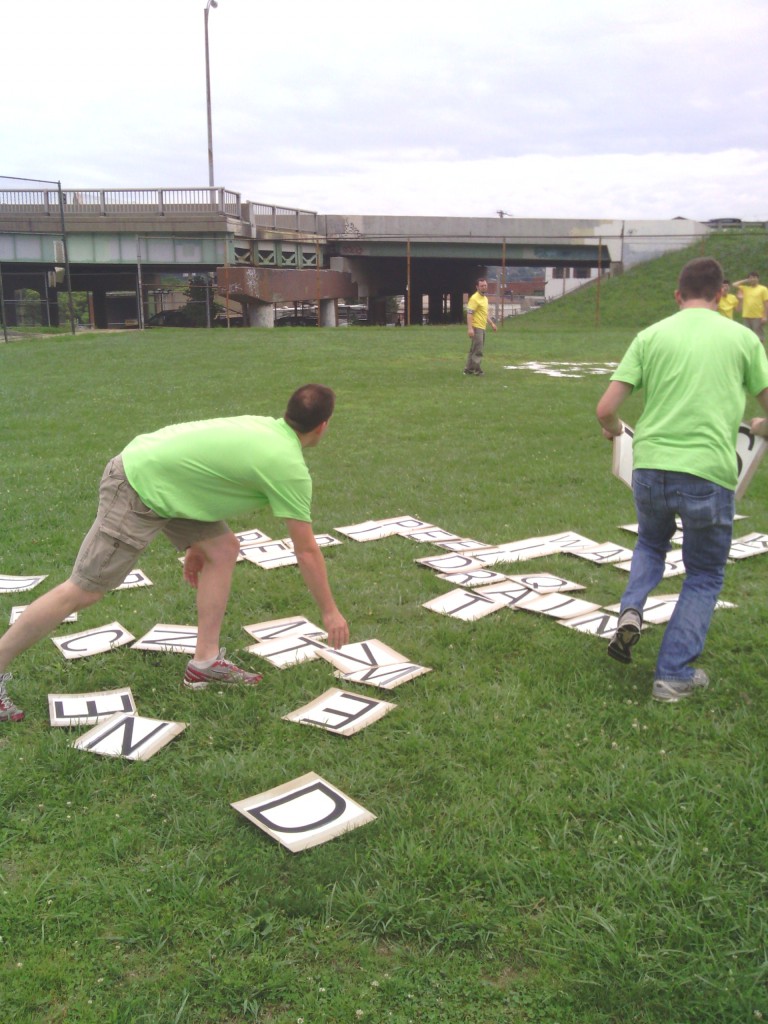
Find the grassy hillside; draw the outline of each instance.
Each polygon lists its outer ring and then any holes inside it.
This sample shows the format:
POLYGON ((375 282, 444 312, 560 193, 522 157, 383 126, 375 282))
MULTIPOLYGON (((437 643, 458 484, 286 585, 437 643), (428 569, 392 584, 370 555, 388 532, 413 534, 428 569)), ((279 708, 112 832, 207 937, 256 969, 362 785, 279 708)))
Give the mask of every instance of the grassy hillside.
POLYGON ((764 231, 743 230, 738 232, 721 232, 710 235, 689 247, 637 266, 623 275, 601 280, 599 287, 599 320, 597 307, 598 287, 596 281, 522 318, 516 328, 520 332, 547 330, 563 327, 588 329, 592 327, 637 329, 674 312, 676 308, 673 295, 679 270, 688 260, 698 256, 710 255, 721 261, 727 278, 738 281, 755 269, 763 281, 768 280, 768 234, 764 231))

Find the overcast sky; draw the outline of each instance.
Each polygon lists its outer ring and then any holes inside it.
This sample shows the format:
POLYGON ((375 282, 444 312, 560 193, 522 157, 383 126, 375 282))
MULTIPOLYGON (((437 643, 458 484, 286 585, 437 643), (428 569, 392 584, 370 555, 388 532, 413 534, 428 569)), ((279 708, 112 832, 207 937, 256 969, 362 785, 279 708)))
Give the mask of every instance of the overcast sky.
MULTIPOLYGON (((517 217, 692 218, 734 217, 768 220, 768 5, 758 0, 643 0, 456 3, 451 0, 291 0, 222 0, 209 14, 215 182, 255 201, 295 206, 324 213, 471 216, 495 216, 499 209, 517 217)), ((60 180, 65 188, 187 187, 208 185, 203 0, 7 0, 2 16, 0 175, 60 180)))

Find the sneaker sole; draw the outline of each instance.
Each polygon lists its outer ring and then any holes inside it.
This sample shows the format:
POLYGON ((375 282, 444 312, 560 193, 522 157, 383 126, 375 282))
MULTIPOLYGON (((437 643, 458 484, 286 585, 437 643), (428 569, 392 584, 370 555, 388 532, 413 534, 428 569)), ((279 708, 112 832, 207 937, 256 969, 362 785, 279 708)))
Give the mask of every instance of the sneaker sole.
POLYGON ((186 678, 182 680, 182 686, 193 691, 206 690, 210 685, 223 686, 256 686, 263 681, 263 676, 259 675, 254 680, 242 680, 238 679, 232 680, 223 679, 223 680, 212 679, 206 680, 187 680, 186 678))
POLYGON ((18 722, 24 720, 25 716, 25 712, 19 710, 19 711, 6 715, 0 716, 0 724, 10 722, 18 722))
POLYGON ((685 692, 673 694, 657 694, 656 692, 652 692, 652 699, 658 702, 667 703, 677 703, 692 696, 695 691, 696 690, 692 689, 685 692))
POLYGON ((209 681, 189 681, 183 678, 182 683, 182 687, 192 690, 203 690, 207 688, 209 684, 209 681))

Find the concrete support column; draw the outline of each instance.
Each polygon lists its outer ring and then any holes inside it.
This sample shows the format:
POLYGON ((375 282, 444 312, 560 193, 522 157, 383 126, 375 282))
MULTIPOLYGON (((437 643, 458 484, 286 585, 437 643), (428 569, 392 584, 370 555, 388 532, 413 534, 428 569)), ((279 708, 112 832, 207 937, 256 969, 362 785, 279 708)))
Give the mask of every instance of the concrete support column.
POLYGON ((460 291, 452 291, 450 295, 450 319, 451 323, 461 323, 465 321, 464 312, 464 306, 463 293, 460 291))
POLYGON ((104 329, 108 328, 108 316, 106 298, 106 290, 102 288, 94 288, 92 294, 92 303, 94 323, 94 327, 104 329))
POLYGON ((386 319, 387 315, 386 311, 387 301, 386 297, 368 298, 368 324, 381 326, 386 325, 386 319))
POLYGON ((431 325, 440 324, 443 319, 443 295, 440 293, 430 292, 428 296, 428 320, 431 325))
POLYGON ((66 309, 67 295, 66 291, 62 291, 60 296, 59 288, 53 288, 49 290, 48 298, 49 304, 49 322, 51 326, 60 326, 60 308, 59 303, 61 298, 66 309))
POLYGON ((16 301, 16 291, 15 286, 10 283, 7 266, 2 280, 3 294, 3 300, 6 322, 6 326, 16 326, 18 323, 18 306, 16 301))
MULTIPOLYGON (((420 288, 413 288, 411 292, 410 301, 410 325, 415 326, 421 326, 423 322, 423 294, 420 288)), ((406 325, 408 322, 408 297, 406 294, 405 319, 406 325)))
POLYGON ((247 311, 247 320, 248 326, 261 327, 274 327, 274 308, 273 304, 255 300, 247 303, 243 303, 244 310, 247 311))
POLYGON ((336 327, 338 323, 337 312, 337 301, 334 297, 329 299, 321 299, 319 305, 319 326, 324 327, 336 327))

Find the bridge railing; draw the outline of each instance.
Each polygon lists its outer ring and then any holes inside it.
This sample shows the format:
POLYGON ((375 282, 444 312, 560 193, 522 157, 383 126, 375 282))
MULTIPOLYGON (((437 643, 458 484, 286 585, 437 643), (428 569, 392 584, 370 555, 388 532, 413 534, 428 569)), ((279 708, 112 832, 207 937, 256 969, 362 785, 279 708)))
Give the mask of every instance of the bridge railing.
MULTIPOLYGON (((202 188, 187 188, 93 190, 68 189, 62 191, 67 218, 82 216, 108 216, 141 213, 160 216, 179 213, 190 216, 201 215, 215 215, 242 218, 242 206, 240 194, 223 188, 202 188)), ((0 190, 0 217, 4 214, 55 216, 59 210, 59 194, 57 189, 17 189, 13 190, 0 190)))
POLYGON ((317 212, 247 201, 244 205, 244 216, 250 223, 253 228, 265 228, 282 232, 294 232, 302 234, 318 234, 318 224, 319 216, 317 212))

